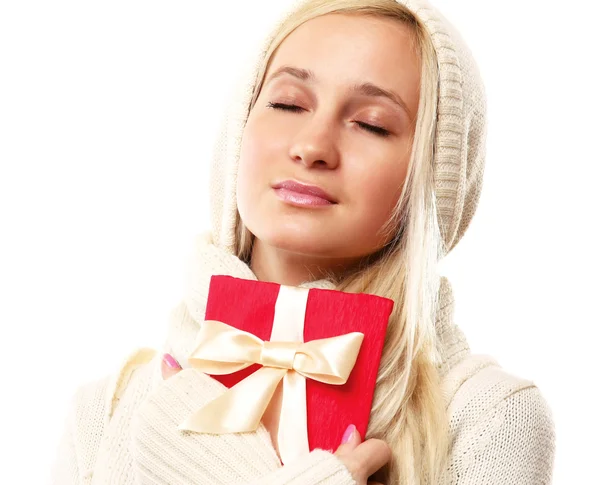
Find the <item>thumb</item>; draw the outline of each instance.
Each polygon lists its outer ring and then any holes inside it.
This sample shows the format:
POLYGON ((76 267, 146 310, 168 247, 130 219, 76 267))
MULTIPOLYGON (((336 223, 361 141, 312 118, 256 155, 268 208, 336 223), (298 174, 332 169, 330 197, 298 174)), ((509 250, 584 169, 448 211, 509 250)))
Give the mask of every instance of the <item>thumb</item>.
POLYGON ((346 430, 342 438, 341 443, 335 453, 336 456, 340 457, 349 453, 352 451, 361 443, 362 439, 359 432, 353 424, 350 424, 346 430))
POLYGON ((181 369, 181 367, 177 361, 169 354, 165 353, 162 360, 161 365, 161 369, 162 375, 165 380, 173 376, 178 373, 181 369))

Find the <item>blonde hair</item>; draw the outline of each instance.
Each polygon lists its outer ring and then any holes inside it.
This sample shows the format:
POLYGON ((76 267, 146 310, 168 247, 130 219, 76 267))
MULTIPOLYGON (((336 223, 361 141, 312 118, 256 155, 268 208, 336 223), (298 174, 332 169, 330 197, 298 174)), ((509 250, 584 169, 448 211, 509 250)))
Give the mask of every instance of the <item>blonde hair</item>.
MULTIPOLYGON (((436 53, 430 37, 423 25, 405 6, 393 0, 309 0, 304 2, 280 24, 266 51, 249 108, 251 110, 259 94, 272 56, 283 40, 296 28, 308 20, 329 13, 359 14, 394 19, 410 26, 414 34, 415 45, 422 64, 420 98, 407 176, 398 202, 388 224, 382 228, 392 238, 386 246, 344 275, 330 275, 339 290, 375 294, 393 299, 396 303, 389 321, 366 438, 378 438, 387 442, 392 451, 392 460, 384 472, 386 484, 412 484, 436 483, 443 479, 449 448, 448 421, 437 368, 440 358, 437 350, 435 326, 439 287, 437 264, 443 253, 435 200, 433 174, 433 150, 436 125, 439 77, 436 53)), ((236 255, 249 262, 254 237, 242 222, 238 211, 236 222, 236 255)))

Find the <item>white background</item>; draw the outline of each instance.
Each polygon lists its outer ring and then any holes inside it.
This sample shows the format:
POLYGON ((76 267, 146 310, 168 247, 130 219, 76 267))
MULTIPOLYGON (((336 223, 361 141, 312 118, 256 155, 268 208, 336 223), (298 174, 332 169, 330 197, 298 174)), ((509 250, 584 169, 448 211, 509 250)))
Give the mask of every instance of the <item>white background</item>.
MULTIPOLYGON (((168 313, 182 297, 186 261, 195 235, 208 227, 207 172, 214 135, 238 66, 287 3, 280 0, 211 2, 17 1, 0 4, 0 310, 3 374, 0 422, 3 483, 43 483, 47 480, 70 397, 78 384, 107 374, 131 350, 140 345, 160 346, 165 333, 168 313)), ((597 477, 598 443, 598 339, 598 218, 599 135, 597 3, 591 1, 568 5, 554 1, 484 2, 477 0, 438 0, 435 4, 453 21, 471 46, 487 87, 490 120, 485 184, 478 213, 462 242, 445 261, 444 272, 454 284, 457 320, 475 351, 493 354, 506 369, 536 381, 553 409, 558 437, 554 484, 588 483, 597 477)))

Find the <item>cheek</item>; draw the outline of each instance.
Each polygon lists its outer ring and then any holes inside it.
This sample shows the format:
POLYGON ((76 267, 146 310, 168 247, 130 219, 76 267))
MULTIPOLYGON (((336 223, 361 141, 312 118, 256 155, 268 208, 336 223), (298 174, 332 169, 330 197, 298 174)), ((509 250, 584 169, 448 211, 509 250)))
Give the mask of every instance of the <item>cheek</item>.
POLYGON ((244 129, 241 146, 240 157, 240 170, 244 170, 249 173, 261 168, 267 158, 266 153, 269 149, 268 144, 268 139, 263 135, 264 129, 261 122, 254 117, 250 117, 244 129))
POLYGON ((249 118, 244 131, 241 146, 239 171, 251 177, 255 177, 266 172, 276 158, 276 154, 279 149, 275 141, 281 138, 263 117, 256 115, 249 118))
POLYGON ((249 224, 251 219, 255 218, 261 207, 262 197, 272 181, 270 173, 273 169, 273 160, 276 160, 276 149, 273 145, 273 138, 264 134, 269 132, 259 118, 250 117, 244 129, 241 146, 236 188, 238 209, 243 219, 247 218, 249 224))
POLYGON ((261 143, 261 137, 257 136, 255 127, 251 124, 247 124, 244 130, 240 150, 240 160, 238 169, 240 174, 243 172, 249 175, 256 172, 262 158, 261 153, 264 149, 261 143))
POLYGON ((366 170, 362 170, 356 174, 354 191, 358 195, 357 202, 360 207, 359 212, 366 218, 370 213, 373 224, 379 224, 386 221, 389 217, 398 200, 404 184, 406 176, 408 160, 405 161, 401 160, 394 163, 389 163, 373 164, 372 168, 366 170))
POLYGON ((247 128, 244 133, 240 151, 240 156, 238 169, 236 193, 238 210, 243 220, 247 219, 252 208, 254 206, 253 201, 255 198, 253 191, 257 184, 256 176, 260 171, 256 165, 260 161, 259 150, 247 128))

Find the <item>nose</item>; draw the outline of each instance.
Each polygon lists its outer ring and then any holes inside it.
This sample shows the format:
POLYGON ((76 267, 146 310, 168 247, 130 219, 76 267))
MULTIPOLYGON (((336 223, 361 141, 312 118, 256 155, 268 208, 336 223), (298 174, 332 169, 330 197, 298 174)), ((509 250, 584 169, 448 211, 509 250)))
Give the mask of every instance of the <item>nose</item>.
POLYGON ((339 164, 340 157, 335 136, 334 130, 330 128, 330 124, 316 118, 306 122, 306 123, 293 139, 290 147, 289 154, 292 160, 298 163, 302 163, 306 168, 312 168, 335 169, 339 164))

